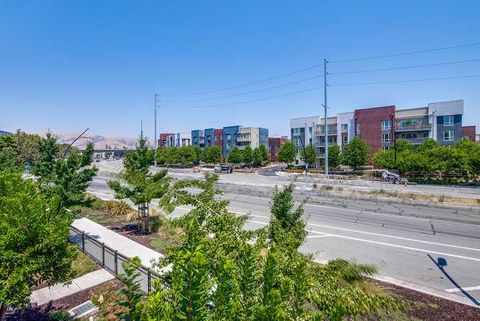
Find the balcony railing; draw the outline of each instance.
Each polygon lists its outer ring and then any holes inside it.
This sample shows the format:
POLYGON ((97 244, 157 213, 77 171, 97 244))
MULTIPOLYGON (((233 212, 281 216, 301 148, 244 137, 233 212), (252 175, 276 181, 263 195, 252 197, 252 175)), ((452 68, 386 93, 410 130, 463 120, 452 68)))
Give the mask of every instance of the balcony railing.
POLYGON ((431 124, 411 124, 407 125, 401 124, 397 124, 396 128, 395 126, 395 131, 415 131, 430 130, 431 128, 431 124))
MULTIPOLYGON (((317 130, 316 132, 315 130, 315 135, 318 136, 323 136, 325 135, 325 131, 324 130, 322 131, 317 130)), ((334 130, 330 130, 328 131, 328 135, 337 135, 337 131, 336 129, 334 130)))

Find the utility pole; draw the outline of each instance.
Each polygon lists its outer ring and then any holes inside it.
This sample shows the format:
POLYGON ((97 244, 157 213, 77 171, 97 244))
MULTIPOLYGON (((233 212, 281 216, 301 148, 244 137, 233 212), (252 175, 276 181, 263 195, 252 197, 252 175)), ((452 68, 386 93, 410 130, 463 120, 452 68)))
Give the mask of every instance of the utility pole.
POLYGON ((155 93, 154 96, 154 165, 156 168, 157 164, 157 151, 158 147, 157 128, 157 108, 160 106, 157 106, 158 96, 159 95, 155 93))
POLYGON ((325 163, 325 176, 327 179, 329 175, 328 170, 328 132, 327 111, 327 63, 328 63, 327 59, 324 59, 324 111, 324 117, 325 137, 325 160, 324 165, 325 163))

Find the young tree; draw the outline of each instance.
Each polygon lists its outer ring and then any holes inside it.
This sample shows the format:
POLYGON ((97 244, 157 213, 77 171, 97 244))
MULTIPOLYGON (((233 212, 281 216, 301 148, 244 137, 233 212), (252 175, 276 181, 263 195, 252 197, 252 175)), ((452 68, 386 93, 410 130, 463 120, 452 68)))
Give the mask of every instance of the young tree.
POLYGON ((137 281, 140 275, 136 268, 141 265, 140 259, 137 256, 123 263, 124 274, 118 276, 119 280, 123 282, 124 286, 118 291, 120 298, 117 302, 118 306, 124 308, 117 315, 118 318, 123 321, 141 321, 141 315, 139 305, 143 298, 143 293, 138 282, 137 281))
POLYGON ((342 161, 341 156, 342 158, 342 153, 339 145, 335 144, 334 145, 329 147, 328 160, 329 158, 329 166, 333 168, 337 168, 341 163, 342 161))
POLYGON ((342 153, 343 157, 343 163, 353 168, 358 168, 365 165, 368 158, 369 150, 368 146, 362 139, 358 137, 354 137, 352 141, 344 147, 344 149, 342 153))
MULTIPOLYGON (((264 160, 260 148, 255 148, 253 151, 253 158, 252 162, 253 166, 261 166, 264 162, 264 160)), ((263 146, 262 144, 261 146, 263 146)))
POLYGON ((260 155, 262 160, 262 164, 266 164, 268 163, 270 159, 269 155, 269 151, 267 147, 265 145, 261 144, 260 145, 259 147, 258 147, 260 155))
POLYGON ((52 197, 56 196, 58 200, 57 213, 61 207, 68 208, 73 205, 83 202, 85 198, 85 192, 90 182, 95 175, 97 171, 96 167, 92 166, 93 148, 93 143, 89 143, 86 148, 82 153, 74 152, 60 154, 60 145, 58 145, 54 137, 48 134, 47 137, 42 139, 39 146, 39 153, 37 162, 32 168, 32 173, 39 177, 38 181, 43 192, 47 195, 52 197))
POLYGON ((302 152, 302 161, 304 161, 307 165, 307 169, 308 167, 312 167, 315 165, 316 161, 316 155, 315 148, 312 146, 314 145, 307 145, 302 152))
POLYGON ((243 159, 243 163, 248 166, 251 167, 253 164, 254 159, 252 158, 254 157, 252 147, 249 145, 248 145, 241 151, 242 153, 243 159))
POLYGON ((242 163, 243 159, 243 154, 241 150, 236 146, 234 146, 228 151, 227 158, 227 162, 232 163, 230 164, 238 165, 242 163))
POLYGON ((219 147, 217 146, 208 146, 204 148, 204 149, 202 157, 202 161, 206 163, 212 164, 219 163, 221 160, 221 152, 219 147))
POLYGON ((116 197, 122 199, 128 198, 136 205, 139 213, 138 217, 139 219, 138 225, 142 232, 147 233, 151 233, 150 224, 151 217, 150 214, 149 205, 153 198, 161 199, 166 195, 170 185, 170 179, 167 175, 167 171, 163 170, 154 174, 150 173, 149 168, 152 158, 152 154, 148 147, 147 138, 140 137, 135 150, 126 154, 123 163, 125 168, 119 176, 117 180, 112 180, 108 182, 108 186, 115 191, 116 197))
POLYGON ((291 141, 286 141, 280 148, 278 154, 279 160, 288 164, 292 163, 295 159, 297 153, 296 149, 294 145, 291 141))
POLYGON ((20 174, 0 173, 0 320, 2 320, 7 306, 22 307, 28 304, 32 287, 42 284, 49 286, 70 280, 73 275, 71 268, 72 262, 76 255, 75 246, 68 242, 72 219, 71 214, 62 208, 57 212, 53 211, 59 200, 46 198, 40 191, 36 183, 31 180, 25 180, 21 178, 20 174))

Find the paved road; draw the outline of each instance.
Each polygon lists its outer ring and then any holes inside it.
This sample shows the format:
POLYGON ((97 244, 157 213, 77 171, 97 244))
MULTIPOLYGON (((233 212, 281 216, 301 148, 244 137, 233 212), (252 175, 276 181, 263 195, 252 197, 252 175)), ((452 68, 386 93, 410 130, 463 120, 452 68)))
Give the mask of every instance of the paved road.
MULTIPOLYGON (((297 185, 296 197, 300 199, 307 193, 311 198, 305 206, 305 217, 309 231, 308 239, 302 248, 304 252, 313 254, 316 260, 323 262, 337 258, 351 259, 361 263, 375 264, 379 269, 378 278, 470 304, 477 304, 480 299, 480 213, 479 209, 457 208, 445 208, 441 206, 424 206, 413 203, 409 204, 391 203, 375 200, 360 200, 322 195, 310 196, 304 185, 297 185), (445 259, 447 265, 441 268, 436 264, 439 258, 445 259), (462 293, 459 287, 467 291, 462 293)), ((222 179, 233 175, 222 175, 219 186, 227 192, 222 196, 230 201, 230 210, 250 216, 246 228, 259 228, 268 223, 270 212, 269 205, 273 179, 266 180, 258 175, 242 176, 239 181, 247 183, 242 184, 229 178, 222 179)), ((90 191, 104 198, 111 198, 113 194, 106 187, 105 181, 112 173, 101 171, 98 177, 91 183, 90 191)), ((189 208, 179 208, 171 215, 175 216, 184 214, 189 208)), ((178 177, 192 177, 192 173, 174 173, 178 177)))

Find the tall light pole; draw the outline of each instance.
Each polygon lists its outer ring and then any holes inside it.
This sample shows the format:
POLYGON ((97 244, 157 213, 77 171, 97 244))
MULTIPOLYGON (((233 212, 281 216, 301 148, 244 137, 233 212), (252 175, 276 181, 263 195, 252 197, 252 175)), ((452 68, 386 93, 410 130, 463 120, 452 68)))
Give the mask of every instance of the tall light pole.
POLYGON ((325 137, 325 163, 324 161, 325 167, 325 176, 327 179, 329 174, 328 171, 328 132, 327 111, 327 63, 328 63, 327 59, 324 59, 324 105, 323 103, 324 111, 324 117, 325 137))
POLYGON ((158 101, 158 94, 155 93, 154 96, 154 162, 155 168, 157 165, 157 151, 158 147, 157 130, 157 109, 161 106, 157 105, 158 101))

